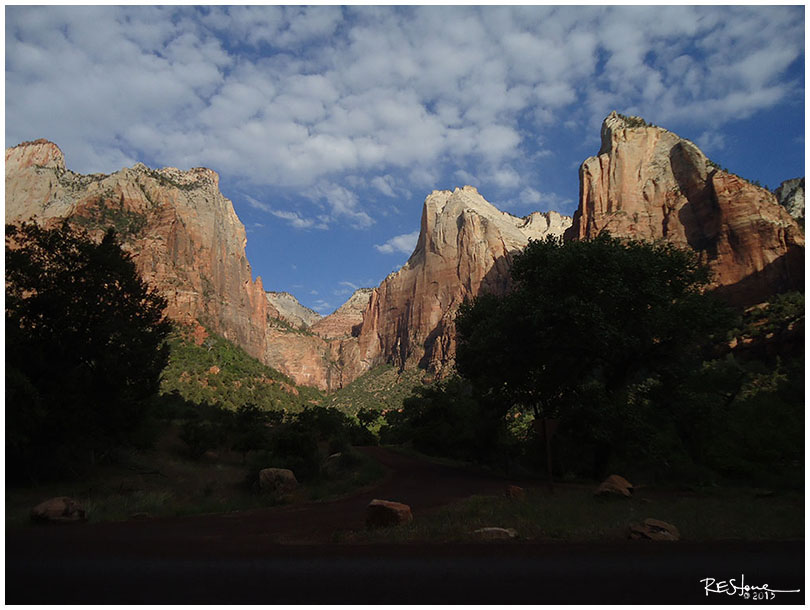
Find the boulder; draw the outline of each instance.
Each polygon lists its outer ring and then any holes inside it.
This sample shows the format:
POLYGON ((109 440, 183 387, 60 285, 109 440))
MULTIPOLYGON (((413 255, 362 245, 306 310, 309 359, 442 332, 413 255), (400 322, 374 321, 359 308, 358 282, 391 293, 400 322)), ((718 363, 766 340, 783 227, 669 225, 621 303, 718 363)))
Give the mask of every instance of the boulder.
POLYGON ((517 531, 512 528, 490 527, 486 527, 475 530, 474 534, 478 537, 485 540, 502 540, 513 539, 517 537, 517 531))
POLYGON ((367 527, 389 527, 411 522, 413 518, 410 506, 406 504, 378 499, 374 499, 367 507, 366 516, 366 523, 367 527))
POLYGON ((292 470, 280 468, 267 468, 259 471, 259 486, 261 491, 267 491, 282 494, 289 493, 298 488, 298 482, 292 470))
POLYGON ((505 494, 508 498, 518 500, 523 500, 526 496, 524 488, 518 486, 512 485, 508 485, 506 489, 505 494))
POLYGON ((31 510, 31 519, 40 522, 69 523, 86 521, 86 512, 83 506, 74 500, 68 497, 55 497, 39 504, 31 510))
POLYGON ((680 534, 677 528, 673 525, 666 522, 651 518, 646 518, 642 524, 632 524, 629 529, 629 537, 636 540, 671 541, 675 541, 680 540, 680 534))
POLYGON ((613 474, 606 478, 597 488, 593 494, 599 496, 620 495, 626 497, 631 497, 633 490, 633 485, 624 478, 619 475, 613 474))

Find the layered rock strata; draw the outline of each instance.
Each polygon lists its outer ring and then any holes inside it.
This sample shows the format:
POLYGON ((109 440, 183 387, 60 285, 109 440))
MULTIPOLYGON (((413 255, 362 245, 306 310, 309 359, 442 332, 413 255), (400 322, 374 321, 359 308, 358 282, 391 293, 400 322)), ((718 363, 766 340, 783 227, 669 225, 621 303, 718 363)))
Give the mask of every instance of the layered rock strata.
POLYGON ((260 358, 266 353, 266 316, 278 313, 268 305, 260 277, 254 281, 245 253, 246 236, 244 227, 237 217, 231 202, 219 192, 217 173, 200 167, 185 172, 174 168, 152 170, 140 163, 111 174, 81 175, 66 169, 64 156, 56 145, 45 140, 36 140, 6 150, 6 222, 33 220, 50 226, 66 218, 99 237, 110 225, 118 230, 123 248, 130 252, 142 277, 168 299, 167 315, 181 323, 202 324, 244 348, 252 356, 260 358))
POLYGON ((363 314, 369 302, 373 289, 369 288, 362 288, 355 291, 347 301, 333 313, 317 321, 311 328, 312 332, 326 339, 344 339, 354 336, 359 333, 359 329, 363 321, 363 314))
POLYGON ((474 187, 466 186, 452 191, 435 191, 428 196, 424 205, 419 238, 414 252, 402 268, 389 276, 372 292, 358 337, 361 366, 366 369, 385 362, 401 367, 419 366, 437 373, 453 365, 455 353, 455 330, 453 320, 458 307, 464 300, 485 292, 501 294, 509 288, 511 257, 527 245, 529 239, 542 239, 548 234, 561 235, 572 220, 555 212, 532 214, 524 218, 518 218, 497 209, 483 198, 474 187))
POLYGON ((797 223, 769 191, 719 169, 691 142, 661 128, 647 125, 637 117, 624 117, 614 112, 602 124, 602 144, 598 155, 587 159, 580 168, 580 201, 570 229, 566 231, 566 239, 589 239, 606 230, 613 235, 646 240, 664 240, 680 246, 694 249, 713 271, 715 289, 732 303, 743 305, 759 302, 780 291, 803 288, 804 264, 804 235, 797 223))

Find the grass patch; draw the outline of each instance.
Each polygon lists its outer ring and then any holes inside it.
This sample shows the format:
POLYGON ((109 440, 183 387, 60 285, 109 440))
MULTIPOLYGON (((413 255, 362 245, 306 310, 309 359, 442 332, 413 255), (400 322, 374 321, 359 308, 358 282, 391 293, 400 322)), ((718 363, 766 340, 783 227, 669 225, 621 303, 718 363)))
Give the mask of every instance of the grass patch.
POLYGON ((345 495, 374 483, 385 475, 385 469, 373 459, 350 449, 344 450, 342 458, 327 471, 306 482, 288 497, 280 498, 268 493, 260 493, 245 481, 250 467, 241 454, 231 451, 219 451, 213 456, 196 459, 187 458, 176 427, 172 426, 164 434, 155 450, 135 452, 123 457, 117 464, 100 467, 82 479, 5 490, 6 528, 30 527, 30 510, 42 501, 59 496, 70 496, 85 507, 89 522, 124 521, 136 518, 149 518, 221 513, 276 506, 280 504, 327 500, 345 495))
POLYGON ((477 540, 473 530, 485 527, 515 528, 521 540, 569 542, 605 542, 626 540, 629 524, 651 517, 675 524, 685 541, 804 539, 804 499, 802 494, 793 492, 778 496, 759 497, 751 490, 724 490, 699 494, 679 495, 672 492, 642 493, 631 499, 595 498, 591 488, 557 488, 553 495, 541 490, 528 490, 525 500, 513 500, 505 497, 475 496, 454 505, 421 515, 416 515, 412 523, 394 528, 343 533, 336 540, 395 543, 418 542, 460 542, 477 540))

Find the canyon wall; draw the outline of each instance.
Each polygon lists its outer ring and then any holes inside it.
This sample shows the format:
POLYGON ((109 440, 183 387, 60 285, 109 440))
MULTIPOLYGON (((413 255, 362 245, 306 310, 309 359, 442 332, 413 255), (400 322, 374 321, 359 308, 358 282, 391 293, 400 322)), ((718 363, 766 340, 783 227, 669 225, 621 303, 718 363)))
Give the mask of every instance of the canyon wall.
POLYGON ((598 155, 587 159, 580 168, 580 201, 571 227, 566 233, 566 239, 589 239, 606 230, 612 235, 647 240, 663 240, 695 250, 714 272, 714 288, 733 304, 748 305, 762 301, 774 293, 792 289, 803 289, 804 269, 804 235, 798 224, 769 191, 718 168, 693 143, 659 127, 647 125, 637 117, 624 117, 614 112, 602 124, 602 144, 598 155))
POLYGON ((217 173, 202 167, 183 172, 172 167, 153 171, 140 163, 111 174, 81 175, 66 169, 64 157, 56 144, 39 139, 6 150, 6 223, 34 220, 45 225, 52 225, 66 218, 98 238, 111 225, 118 230, 123 249, 130 252, 142 277, 168 299, 167 315, 180 323, 201 324, 244 348, 252 356, 262 358, 266 348, 266 319, 276 311, 268 305, 260 278, 254 281, 245 253, 246 236, 244 227, 237 217, 231 202, 219 192, 217 173))

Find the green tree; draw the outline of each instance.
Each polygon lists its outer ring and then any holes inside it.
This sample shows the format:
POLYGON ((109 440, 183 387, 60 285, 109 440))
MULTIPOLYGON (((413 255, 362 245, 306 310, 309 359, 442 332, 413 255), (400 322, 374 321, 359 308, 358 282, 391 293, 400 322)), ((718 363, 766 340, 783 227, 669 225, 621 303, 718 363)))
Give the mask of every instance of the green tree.
POLYGON ((504 297, 485 295, 461 307, 455 323, 458 331, 457 367, 460 374, 471 381, 479 394, 505 414, 514 404, 533 409, 536 417, 560 418, 563 423, 585 425, 593 440, 599 444, 602 463, 618 440, 643 433, 648 422, 645 411, 650 405, 643 398, 651 389, 674 382, 701 358, 701 350, 714 335, 724 333, 733 317, 729 310, 705 291, 710 274, 693 253, 665 244, 621 240, 604 234, 593 240, 566 243, 554 237, 532 243, 515 258, 512 272, 515 288, 504 297))
POLYGON ((164 316, 166 302, 140 278, 129 254, 121 250, 114 230, 109 230, 98 243, 66 223, 49 230, 32 223, 6 226, 6 377, 8 382, 6 408, 8 472, 11 479, 58 475, 80 470, 86 464, 108 456, 118 447, 143 441, 147 429, 149 400, 156 395, 167 356, 164 340, 171 326, 164 316))

